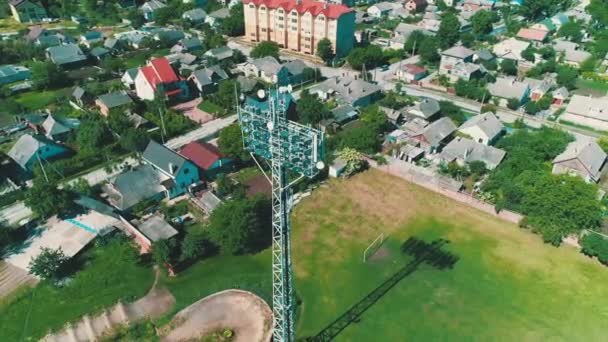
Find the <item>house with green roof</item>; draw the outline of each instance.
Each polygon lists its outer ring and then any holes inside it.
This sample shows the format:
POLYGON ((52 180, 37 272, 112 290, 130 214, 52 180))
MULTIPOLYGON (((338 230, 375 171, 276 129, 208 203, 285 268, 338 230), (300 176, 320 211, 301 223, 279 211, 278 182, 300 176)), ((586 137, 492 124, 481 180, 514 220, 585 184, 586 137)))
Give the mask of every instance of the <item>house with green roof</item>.
POLYGON ((30 23, 39 22, 48 17, 47 11, 41 3, 36 1, 26 0, 10 0, 9 5, 12 14, 15 21, 22 23, 30 23))
POLYGON ((53 46, 46 49, 46 54, 48 59, 58 66, 64 68, 72 68, 84 65, 87 61, 87 56, 83 52, 77 45, 73 44, 65 44, 63 45, 53 46))
POLYGON ((132 99, 129 96, 126 91, 119 91, 102 95, 101 95, 96 99, 95 103, 98 107, 103 115, 107 117, 112 110, 123 109, 129 106, 133 103, 132 99))
POLYGON ((27 68, 22 66, 10 65, 4 65, 0 67, 0 85, 7 84, 11 83, 25 80, 30 78, 32 72, 27 68))

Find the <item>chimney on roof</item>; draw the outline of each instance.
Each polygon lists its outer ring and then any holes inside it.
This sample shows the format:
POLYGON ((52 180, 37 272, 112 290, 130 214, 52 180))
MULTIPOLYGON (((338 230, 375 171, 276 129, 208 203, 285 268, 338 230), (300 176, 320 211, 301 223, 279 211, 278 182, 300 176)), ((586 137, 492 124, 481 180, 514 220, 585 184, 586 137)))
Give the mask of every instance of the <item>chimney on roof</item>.
POLYGON ((176 170, 176 166, 172 163, 169 163, 168 165, 169 171, 172 175, 175 174, 176 170))

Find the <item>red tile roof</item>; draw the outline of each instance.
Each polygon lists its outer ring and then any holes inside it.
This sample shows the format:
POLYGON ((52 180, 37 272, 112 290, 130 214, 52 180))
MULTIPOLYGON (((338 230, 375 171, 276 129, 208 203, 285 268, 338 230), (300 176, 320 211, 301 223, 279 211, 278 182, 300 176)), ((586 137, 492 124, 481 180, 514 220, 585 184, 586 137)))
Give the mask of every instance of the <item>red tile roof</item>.
POLYGON ((523 28, 518 31, 517 36, 519 38, 536 41, 544 41, 548 33, 547 31, 533 29, 523 28))
POLYGON ((222 156, 218 149, 214 146, 208 143, 195 141, 190 143, 186 145, 180 150, 180 154, 189 159, 196 165, 204 170, 208 170, 216 161, 222 158, 222 156))
POLYGON ((314 17, 322 13, 328 18, 337 19, 342 15, 353 11, 353 9, 341 4, 328 4, 324 2, 309 0, 302 0, 299 4, 294 0, 244 0, 243 4, 253 4, 257 7, 264 5, 267 7, 272 9, 281 8, 288 12, 294 9, 302 15, 309 11, 314 17))
POLYGON ((413 64, 406 64, 403 69, 404 69, 404 71, 413 75, 415 75, 426 72, 427 70, 423 67, 413 64))
POLYGON ((175 72, 166 58, 156 58, 151 60, 148 66, 143 67, 140 69, 146 79, 152 86, 155 90, 158 83, 170 83, 175 82, 180 80, 175 72))

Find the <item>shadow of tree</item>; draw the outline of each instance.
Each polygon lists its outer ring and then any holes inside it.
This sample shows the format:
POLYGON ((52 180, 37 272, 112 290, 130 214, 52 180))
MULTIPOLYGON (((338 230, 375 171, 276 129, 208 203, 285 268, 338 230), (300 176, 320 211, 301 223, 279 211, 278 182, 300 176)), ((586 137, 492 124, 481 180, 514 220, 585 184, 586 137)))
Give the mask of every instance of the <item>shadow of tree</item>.
POLYGON ((459 259, 459 257, 449 252, 440 249, 450 241, 443 239, 435 240, 429 243, 415 237, 411 237, 401 245, 401 252, 415 258, 407 264, 359 301, 352 306, 345 312, 323 329, 316 336, 303 338, 302 341, 311 342, 318 342, 331 341, 352 323, 358 322, 363 314, 403 279, 416 271, 421 264, 425 263, 440 270, 452 269, 459 259))

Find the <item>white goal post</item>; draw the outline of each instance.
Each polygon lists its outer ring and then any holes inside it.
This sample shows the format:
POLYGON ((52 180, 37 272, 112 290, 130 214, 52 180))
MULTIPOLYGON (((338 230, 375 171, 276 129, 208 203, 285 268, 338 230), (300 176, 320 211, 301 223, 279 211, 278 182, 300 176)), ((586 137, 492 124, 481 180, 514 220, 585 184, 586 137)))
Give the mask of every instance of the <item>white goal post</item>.
POLYGON ((373 255, 379 248, 385 240, 385 235, 384 233, 380 233, 380 235, 364 250, 363 255, 363 262, 365 263, 369 255, 373 255))

